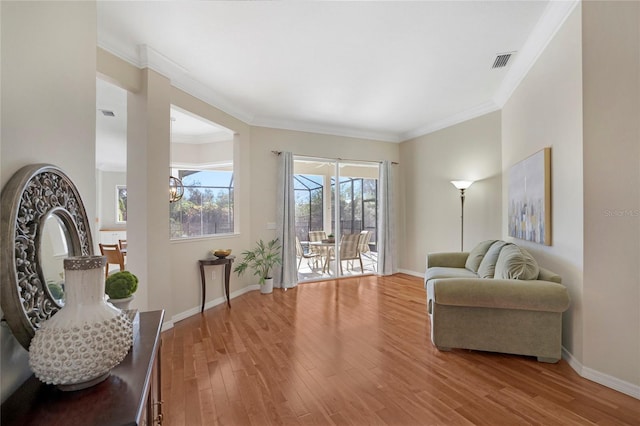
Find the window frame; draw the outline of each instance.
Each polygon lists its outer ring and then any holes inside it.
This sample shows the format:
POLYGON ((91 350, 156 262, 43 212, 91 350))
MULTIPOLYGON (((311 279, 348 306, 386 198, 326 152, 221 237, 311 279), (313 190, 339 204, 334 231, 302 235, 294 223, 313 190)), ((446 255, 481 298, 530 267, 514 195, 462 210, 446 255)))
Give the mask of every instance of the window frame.
MULTIPOLYGON (((183 177, 183 172, 214 172, 219 171, 230 172, 231 176, 229 182, 229 186, 225 187, 219 186, 199 186, 185 185, 185 194, 182 199, 175 203, 182 203, 187 194, 187 190, 193 188, 197 188, 217 190, 227 190, 229 199, 228 204, 230 209, 229 216, 232 223, 232 229, 228 232, 195 235, 191 236, 174 236, 170 222, 169 232, 170 241, 175 242, 225 237, 237 234, 237 228, 236 211, 237 207, 235 177, 235 163, 224 163, 225 167, 231 165, 231 170, 216 170, 209 167, 182 165, 177 165, 172 167, 172 175, 178 176, 182 181, 183 177)), ((202 220, 202 211, 200 212, 201 232, 204 227, 202 220)), ((170 206, 169 218, 171 221, 171 208, 170 206)), ((202 206, 202 200, 199 205, 202 206)))

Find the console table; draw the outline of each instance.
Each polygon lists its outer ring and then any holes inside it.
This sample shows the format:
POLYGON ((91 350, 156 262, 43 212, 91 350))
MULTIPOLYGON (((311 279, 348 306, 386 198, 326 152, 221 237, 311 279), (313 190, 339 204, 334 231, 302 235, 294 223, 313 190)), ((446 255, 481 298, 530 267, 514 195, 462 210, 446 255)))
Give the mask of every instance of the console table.
POLYGON ((140 312, 134 319, 134 344, 123 361, 111 370, 110 376, 104 381, 92 387, 77 391, 62 392, 56 386, 44 384, 33 375, 1 405, 1 422, 2 426, 21 425, 50 425, 81 426, 162 425, 162 415, 160 353, 161 340, 160 335, 164 311, 140 312))
POLYGON ((224 258, 217 258, 205 259, 199 260, 201 280, 202 291, 202 295, 201 314, 204 310, 204 307, 206 299, 206 288, 205 271, 203 267, 213 265, 224 265, 225 269, 225 279, 224 288, 228 306, 230 309, 230 300, 229 289, 231 269, 231 265, 235 259, 235 255, 231 255, 224 258))

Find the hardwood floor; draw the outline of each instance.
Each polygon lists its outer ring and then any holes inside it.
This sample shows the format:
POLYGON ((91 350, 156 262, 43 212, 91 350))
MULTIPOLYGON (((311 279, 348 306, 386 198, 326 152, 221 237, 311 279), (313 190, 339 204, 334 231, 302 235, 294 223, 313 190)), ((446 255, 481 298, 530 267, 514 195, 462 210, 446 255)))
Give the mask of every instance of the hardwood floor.
POLYGON ((554 364, 538 363, 534 358, 463 350, 439 353, 429 341, 429 326, 425 308, 425 292, 420 278, 399 274, 391 277, 371 276, 304 284, 286 292, 276 289, 270 296, 254 291, 233 299, 231 309, 221 305, 180 322, 162 335, 162 383, 165 423, 172 426, 185 425, 449 425, 479 424, 502 425, 536 424, 553 425, 640 425, 640 401, 579 377, 564 361, 554 364))

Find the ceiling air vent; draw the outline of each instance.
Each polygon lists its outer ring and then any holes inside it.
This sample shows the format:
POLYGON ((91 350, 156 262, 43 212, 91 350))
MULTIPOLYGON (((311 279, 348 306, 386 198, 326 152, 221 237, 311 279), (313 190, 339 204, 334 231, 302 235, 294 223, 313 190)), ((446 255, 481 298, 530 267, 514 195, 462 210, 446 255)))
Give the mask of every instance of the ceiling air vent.
POLYGON ((115 113, 113 111, 109 110, 100 109, 102 110, 100 110, 104 116, 111 117, 115 117, 115 113))
POLYGON ((508 52, 510 53, 506 53, 498 54, 496 57, 492 66, 492 69, 501 68, 506 67, 508 62, 512 56, 515 52, 508 52))

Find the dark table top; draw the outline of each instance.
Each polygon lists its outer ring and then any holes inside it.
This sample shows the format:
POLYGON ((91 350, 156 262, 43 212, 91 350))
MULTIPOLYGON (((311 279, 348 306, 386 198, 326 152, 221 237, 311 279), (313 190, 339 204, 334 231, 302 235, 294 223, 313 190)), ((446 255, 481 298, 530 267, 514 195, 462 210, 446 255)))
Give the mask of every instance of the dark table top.
POLYGON ((160 332, 165 311, 140 312, 134 322, 134 344, 124 360, 111 370, 110 376, 104 381, 92 387, 83 390, 66 392, 59 390, 56 386, 44 384, 33 375, 13 394, 1 406, 1 422, 2 426, 17 425, 26 426, 30 425, 99 426, 136 425, 144 409, 152 367, 160 341, 160 332))

